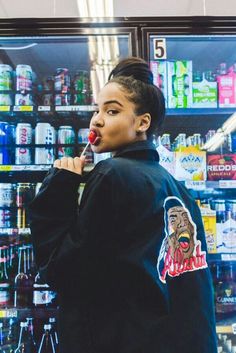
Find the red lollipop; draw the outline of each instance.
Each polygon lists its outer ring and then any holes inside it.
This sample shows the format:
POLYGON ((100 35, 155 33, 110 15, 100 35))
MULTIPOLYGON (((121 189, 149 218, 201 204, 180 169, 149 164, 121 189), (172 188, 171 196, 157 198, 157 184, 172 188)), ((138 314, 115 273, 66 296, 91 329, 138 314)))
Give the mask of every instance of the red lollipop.
POLYGON ((95 140, 96 140, 97 136, 96 132, 92 130, 90 130, 88 137, 89 142, 92 144, 94 144, 95 140))

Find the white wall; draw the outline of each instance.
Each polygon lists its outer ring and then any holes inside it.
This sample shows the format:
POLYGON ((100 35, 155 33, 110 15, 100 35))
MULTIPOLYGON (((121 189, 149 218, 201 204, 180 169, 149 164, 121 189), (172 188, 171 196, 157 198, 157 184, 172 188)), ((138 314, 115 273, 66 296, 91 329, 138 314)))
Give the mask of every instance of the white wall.
MULTIPOLYGON (((124 16, 130 17, 134 16, 198 16, 202 15, 223 16, 236 16, 236 0, 114 0, 114 15, 123 17, 124 16)), ((81 0, 0 0, 0 17, 6 18, 17 17, 76 17, 79 15, 77 1, 83 1, 81 0)))

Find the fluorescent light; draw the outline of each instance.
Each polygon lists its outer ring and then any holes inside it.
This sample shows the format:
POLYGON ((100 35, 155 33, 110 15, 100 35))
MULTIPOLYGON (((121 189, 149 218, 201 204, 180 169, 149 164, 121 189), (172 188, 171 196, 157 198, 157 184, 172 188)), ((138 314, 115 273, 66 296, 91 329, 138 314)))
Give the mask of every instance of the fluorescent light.
POLYGON ((37 43, 33 43, 26 46, 16 47, 0 47, 0 50, 22 50, 30 48, 35 46, 39 44, 37 43))

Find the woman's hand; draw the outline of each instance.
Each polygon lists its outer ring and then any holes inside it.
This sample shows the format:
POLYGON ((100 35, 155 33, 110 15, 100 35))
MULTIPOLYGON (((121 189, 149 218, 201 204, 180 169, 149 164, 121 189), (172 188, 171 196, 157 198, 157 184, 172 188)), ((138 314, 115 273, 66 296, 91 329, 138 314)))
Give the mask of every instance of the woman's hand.
POLYGON ((81 157, 74 157, 76 158, 68 157, 62 157, 62 159, 59 159, 55 160, 53 166, 59 169, 63 169, 68 170, 77 174, 82 175, 83 170, 85 165, 85 156, 81 157))

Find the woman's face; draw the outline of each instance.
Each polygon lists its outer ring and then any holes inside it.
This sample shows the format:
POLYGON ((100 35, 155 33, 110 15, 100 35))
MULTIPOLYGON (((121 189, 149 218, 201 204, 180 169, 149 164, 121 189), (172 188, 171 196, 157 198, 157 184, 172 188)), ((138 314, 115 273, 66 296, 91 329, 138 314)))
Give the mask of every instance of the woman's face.
POLYGON ((146 133, 140 133, 140 118, 134 113, 135 105, 127 99, 125 92, 121 88, 119 84, 112 82, 106 85, 100 92, 98 98, 98 112, 95 113, 90 122, 90 130, 96 131, 97 138, 92 146, 91 145, 93 152, 97 153, 108 152, 112 152, 116 151, 122 147, 133 142, 146 139, 146 133))

